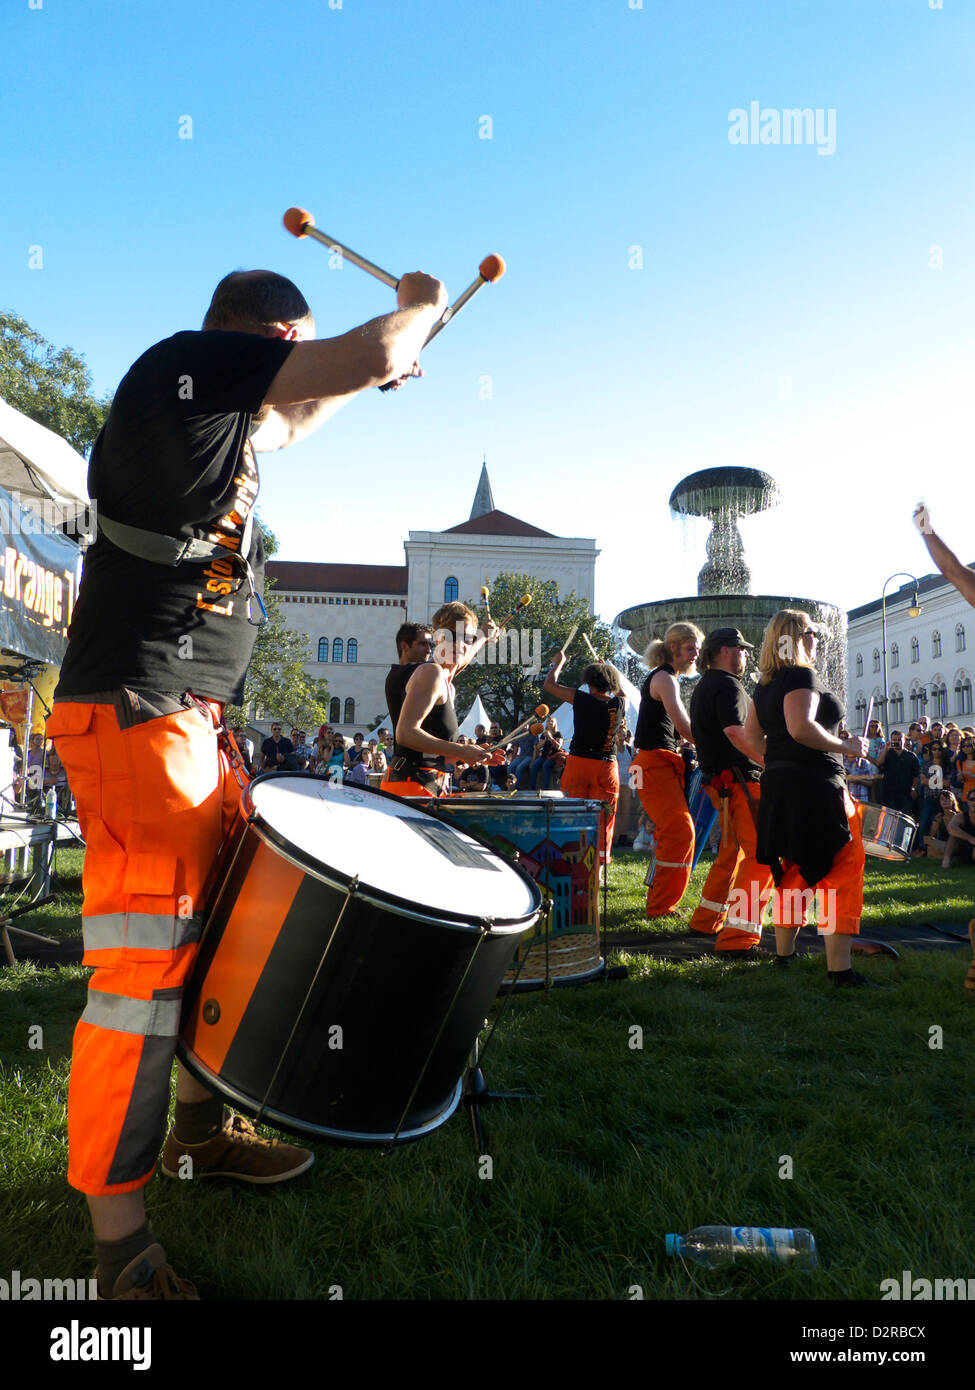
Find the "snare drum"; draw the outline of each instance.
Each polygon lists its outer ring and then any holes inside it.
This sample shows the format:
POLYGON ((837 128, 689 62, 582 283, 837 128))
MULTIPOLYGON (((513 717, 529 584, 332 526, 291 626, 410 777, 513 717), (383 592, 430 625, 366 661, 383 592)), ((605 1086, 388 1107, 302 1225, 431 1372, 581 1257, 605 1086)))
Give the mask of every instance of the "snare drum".
POLYGON ((474 836, 442 823, 415 804, 365 787, 335 784, 320 775, 271 773, 256 778, 243 792, 242 809, 246 824, 207 924, 193 978, 187 989, 178 1053, 191 1072, 245 1112, 296 1134, 356 1145, 385 1145, 419 1138, 444 1124, 461 1101, 463 1072, 487 1011, 523 935, 539 916, 542 895, 528 876, 474 836))
POLYGON ((861 823, 864 852, 868 855, 888 860, 910 860, 911 848, 918 823, 906 814, 876 804, 860 803, 861 823))

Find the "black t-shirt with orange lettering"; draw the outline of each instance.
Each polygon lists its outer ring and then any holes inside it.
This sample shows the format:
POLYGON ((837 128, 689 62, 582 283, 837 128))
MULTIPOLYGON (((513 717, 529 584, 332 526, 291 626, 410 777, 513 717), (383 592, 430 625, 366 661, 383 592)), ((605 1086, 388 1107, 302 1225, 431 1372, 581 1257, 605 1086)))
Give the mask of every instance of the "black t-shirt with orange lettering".
MULTIPOLYGON (((258 629, 247 621, 247 585, 240 563, 229 558, 239 548, 260 487, 256 459, 248 438, 254 417, 293 344, 247 332, 181 332, 149 349, 131 368, 119 386, 108 418, 92 450, 88 488, 95 506, 111 520, 170 536, 208 540, 228 547, 228 559, 172 566, 153 563, 121 551, 102 534, 88 551, 55 698, 70 698, 120 687, 192 693, 219 702, 238 702, 258 629)), ((248 555, 258 594, 263 587, 264 547, 259 527, 254 525, 248 555)), ((261 616, 255 602, 251 617, 261 616)))

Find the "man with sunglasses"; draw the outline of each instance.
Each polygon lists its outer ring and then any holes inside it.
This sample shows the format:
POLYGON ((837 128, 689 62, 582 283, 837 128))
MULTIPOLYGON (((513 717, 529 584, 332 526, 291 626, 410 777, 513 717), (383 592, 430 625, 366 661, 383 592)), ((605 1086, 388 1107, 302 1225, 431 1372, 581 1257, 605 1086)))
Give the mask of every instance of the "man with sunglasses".
MULTIPOLYGON (((395 310, 339 336, 315 342, 311 309, 295 285, 270 271, 237 271, 220 281, 199 332, 180 332, 146 351, 123 378, 91 456, 88 491, 98 502, 98 537, 88 552, 48 731, 67 770, 85 840, 84 964, 95 967, 75 1041, 68 1102, 69 1183, 86 1194, 95 1232, 98 1287, 103 1298, 196 1298, 193 1285, 176 1277, 146 1222, 143 1198, 165 1131, 182 989, 195 960, 212 868, 241 795, 216 736, 225 703, 239 703, 261 615, 264 544, 253 514, 259 485, 256 455, 302 440, 359 392, 420 374, 415 359, 447 301, 443 284, 417 272, 400 279, 395 310)), ((263 1141, 241 1117, 224 1116, 222 1101, 180 1066, 174 1124, 161 1164, 167 1176, 222 1175, 256 1183, 278 1182, 304 1171, 313 1161, 309 1151, 263 1141)))
POLYGON ((918 791, 918 780, 920 773, 920 763, 918 757, 910 750, 904 748, 902 731, 895 730, 890 733, 890 740, 876 761, 876 765, 882 774, 881 797, 883 806, 913 817, 917 814, 918 791))
POLYGON ((288 738, 283 737, 282 724, 272 723, 270 736, 262 743, 262 770, 269 771, 294 770, 296 765, 294 759, 294 746, 288 738))

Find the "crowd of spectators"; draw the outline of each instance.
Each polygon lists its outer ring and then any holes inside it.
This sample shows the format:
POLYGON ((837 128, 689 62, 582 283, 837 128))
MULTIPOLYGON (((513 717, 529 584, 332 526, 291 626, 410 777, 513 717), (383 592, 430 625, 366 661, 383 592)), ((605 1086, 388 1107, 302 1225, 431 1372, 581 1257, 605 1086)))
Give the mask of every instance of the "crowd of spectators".
MULTIPOLYGON (((380 727, 372 737, 357 733, 349 740, 328 725, 322 725, 313 743, 308 742, 306 731, 294 727, 286 737, 283 722, 274 721, 258 752, 242 728, 232 731, 249 771, 312 771, 348 782, 361 783, 378 785, 394 754, 390 729, 380 727)), ((456 763, 453 769, 453 791, 481 795, 497 792, 558 790, 568 751, 554 716, 548 716, 540 734, 527 733, 506 745, 500 724, 476 725, 474 737, 458 736, 456 743, 501 748, 505 755, 504 762, 493 766, 456 763)), ((618 740, 622 786, 632 753, 632 736, 623 728, 618 740)))
MULTIPOLYGON (((907 815, 919 821, 914 856, 938 858, 946 868, 957 862, 972 862, 975 845, 975 728, 924 718, 909 725, 906 735, 895 729, 887 739, 878 720, 871 720, 867 727, 868 753, 864 759, 844 758, 850 794, 857 800, 882 805, 907 815)), ((837 736, 848 737, 848 731, 842 726, 837 736)))

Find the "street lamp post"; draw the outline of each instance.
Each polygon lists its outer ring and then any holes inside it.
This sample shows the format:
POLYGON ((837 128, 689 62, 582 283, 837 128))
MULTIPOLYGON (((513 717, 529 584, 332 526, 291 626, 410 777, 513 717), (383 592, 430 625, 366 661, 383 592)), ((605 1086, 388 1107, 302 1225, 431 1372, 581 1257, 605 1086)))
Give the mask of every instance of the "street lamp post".
POLYGON ((900 577, 906 578, 913 582, 914 588, 912 604, 908 607, 908 615, 914 618, 918 617, 922 611, 918 601, 918 581, 915 575, 904 572, 900 572, 891 576, 885 581, 882 592, 882 656, 884 713, 883 718, 887 739, 890 735, 888 712, 888 676, 887 653, 886 612, 886 593, 887 585, 894 579, 900 577))

